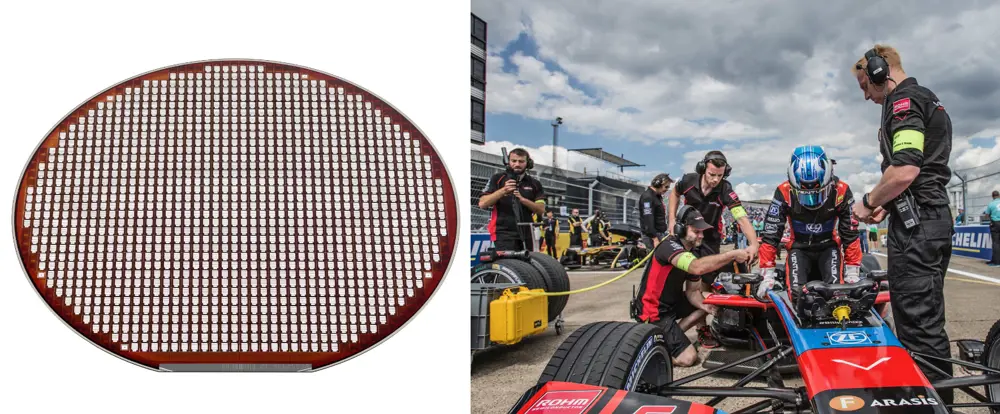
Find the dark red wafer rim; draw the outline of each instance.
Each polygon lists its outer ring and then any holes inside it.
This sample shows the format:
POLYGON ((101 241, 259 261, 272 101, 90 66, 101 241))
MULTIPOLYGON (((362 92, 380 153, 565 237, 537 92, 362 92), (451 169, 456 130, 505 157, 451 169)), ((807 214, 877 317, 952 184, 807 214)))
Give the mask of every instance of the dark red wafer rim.
MULTIPOLYGON (((169 365, 171 370, 239 371, 297 371, 323 368, 353 357, 381 343, 408 323, 434 294, 449 269, 457 247, 456 241, 459 222, 456 192, 449 174, 436 149, 419 128, 393 106, 374 94, 350 82, 314 69, 279 62, 249 59, 221 59, 192 62, 161 68, 131 78, 99 92, 71 111, 50 130, 34 152, 23 170, 16 193, 13 218, 15 242, 25 274, 36 291, 53 312, 68 326, 99 348, 133 363, 153 369, 162 369, 161 365, 169 365), (49 148, 56 148, 60 132, 64 132, 81 117, 85 117, 110 95, 124 94, 126 88, 142 87, 143 81, 168 80, 171 72, 204 73, 205 66, 264 66, 265 72, 283 72, 305 74, 312 80, 325 80, 328 87, 343 87, 346 94, 361 95, 365 102, 372 102, 372 110, 380 108, 383 117, 390 117, 393 125, 400 125, 400 132, 409 132, 410 139, 418 141, 421 155, 429 155, 431 179, 441 179, 444 202, 444 217, 447 235, 439 236, 440 262, 430 264, 432 277, 423 279, 423 289, 414 289, 414 296, 406 299, 405 305, 396 307, 396 315, 386 316, 386 323, 378 325, 378 333, 358 334, 358 343, 340 343, 337 352, 147 352, 122 350, 120 345, 111 341, 109 334, 93 332, 90 324, 84 324, 81 315, 74 315, 73 306, 68 306, 46 284, 45 279, 35 277, 38 265, 38 254, 31 253, 31 228, 23 225, 27 188, 35 186, 38 175, 38 163, 44 162, 49 148)), ((416 233, 420 228, 410 228, 416 233)))

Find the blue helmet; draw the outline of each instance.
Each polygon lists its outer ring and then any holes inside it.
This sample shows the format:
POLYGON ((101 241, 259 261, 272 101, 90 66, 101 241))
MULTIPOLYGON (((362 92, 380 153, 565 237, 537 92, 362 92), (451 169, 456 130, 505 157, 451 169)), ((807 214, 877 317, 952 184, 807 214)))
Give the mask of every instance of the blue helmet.
POLYGON ((823 205, 829 195, 833 178, 832 163, 821 146, 801 146, 794 149, 788 169, 787 176, 792 189, 792 194, 802 206, 813 210, 823 205))

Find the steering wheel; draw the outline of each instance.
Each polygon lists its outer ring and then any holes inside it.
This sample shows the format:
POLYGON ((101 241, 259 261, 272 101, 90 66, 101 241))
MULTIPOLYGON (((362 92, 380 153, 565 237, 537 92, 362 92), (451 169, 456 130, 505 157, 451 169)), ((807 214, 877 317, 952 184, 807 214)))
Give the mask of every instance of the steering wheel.
POLYGON ((810 281, 803 286, 801 294, 798 300, 798 313, 802 320, 814 323, 832 322, 839 323, 843 329, 851 319, 863 319, 866 314, 870 312, 879 292, 880 281, 872 278, 867 278, 851 284, 832 284, 821 281, 810 281))

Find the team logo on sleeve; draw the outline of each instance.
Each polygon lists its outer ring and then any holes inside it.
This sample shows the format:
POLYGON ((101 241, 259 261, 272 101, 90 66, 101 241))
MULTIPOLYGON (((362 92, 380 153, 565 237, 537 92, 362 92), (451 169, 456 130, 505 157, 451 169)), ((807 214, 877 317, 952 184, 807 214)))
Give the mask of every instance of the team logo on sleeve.
POLYGON ((777 215, 779 214, 780 206, 780 202, 777 200, 772 200, 768 214, 771 215, 777 215))
POLYGON ((652 214, 651 202, 644 202, 643 205, 643 212, 645 215, 649 215, 652 214))
POLYGON ((911 102, 909 98, 903 98, 898 100, 893 103, 893 114, 899 113, 910 109, 911 102))
POLYGON ((736 191, 732 191, 729 193, 729 197, 733 200, 739 200, 738 194, 734 192, 736 191))

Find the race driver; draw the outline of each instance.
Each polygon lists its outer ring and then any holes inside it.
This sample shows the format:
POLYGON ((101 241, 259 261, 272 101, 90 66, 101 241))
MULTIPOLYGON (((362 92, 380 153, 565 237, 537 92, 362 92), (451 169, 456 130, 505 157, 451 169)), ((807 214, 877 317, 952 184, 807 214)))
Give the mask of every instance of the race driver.
MULTIPOLYGON (((752 224, 738 196, 727 179, 732 169, 722 151, 710 151, 696 167, 696 172, 686 174, 678 181, 670 195, 667 216, 669 220, 668 231, 673 231, 676 220, 675 215, 680 203, 680 197, 684 195, 684 204, 692 206, 699 211, 704 218, 713 228, 705 231, 703 244, 694 253, 699 257, 720 253, 722 238, 721 234, 723 209, 728 208, 734 219, 739 225, 748 242, 747 250, 751 253, 751 257, 756 257, 760 243, 752 224)), ((711 272, 702 275, 703 287, 704 291, 711 291, 711 285, 714 281, 718 272, 711 272)), ((732 264, 726 268, 741 272, 748 272, 750 268, 735 269, 732 264)))
POLYGON ((715 313, 714 306, 705 304, 699 276, 718 269, 733 262, 745 263, 752 257, 746 249, 735 249, 724 253, 697 257, 691 252, 702 244, 705 232, 713 228, 696 209, 683 205, 677 215, 680 224, 673 234, 667 236, 658 244, 641 280, 639 291, 641 296, 632 301, 633 314, 639 322, 653 323, 663 328, 666 334, 665 339, 674 364, 680 366, 692 366, 698 362, 697 351, 684 333, 693 326, 698 326, 699 341, 704 349, 718 346, 705 323, 706 315, 715 313))
POLYGON ((794 149, 787 172, 788 179, 777 186, 769 208, 765 216, 759 260, 760 271, 764 279, 757 291, 758 297, 763 297, 775 284, 775 258, 787 223, 791 224, 790 239, 787 244, 788 255, 785 263, 786 287, 796 305, 803 285, 809 281, 821 278, 825 282, 834 284, 858 282, 860 278, 861 251, 857 221, 852 217, 853 195, 849 185, 834 175, 832 163, 821 146, 801 146, 794 149))

